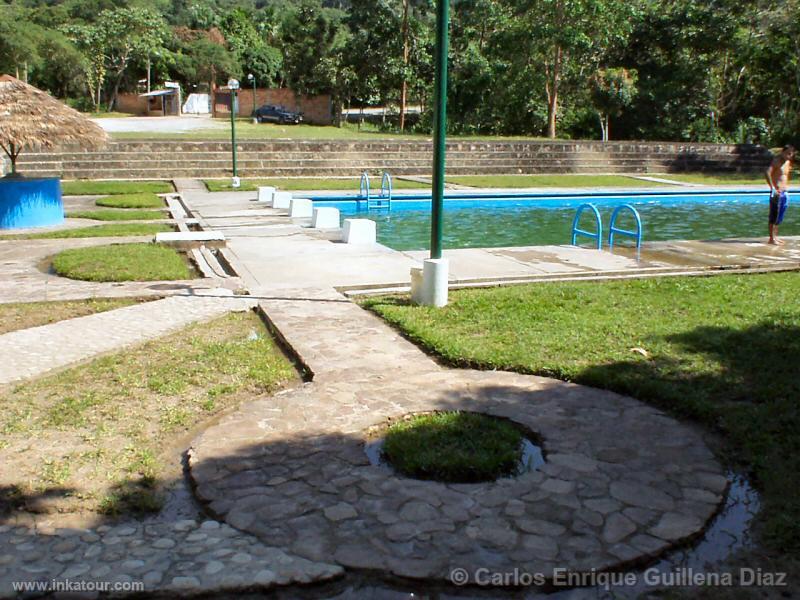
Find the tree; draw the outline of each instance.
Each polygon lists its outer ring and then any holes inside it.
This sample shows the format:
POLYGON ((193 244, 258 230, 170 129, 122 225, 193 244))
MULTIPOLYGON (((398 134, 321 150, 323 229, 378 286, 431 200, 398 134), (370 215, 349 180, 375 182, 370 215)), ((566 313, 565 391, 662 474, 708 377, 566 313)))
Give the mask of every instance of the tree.
POLYGON ((235 8, 224 15, 220 21, 220 27, 230 50, 242 66, 243 72, 252 73, 258 82, 269 87, 275 83, 282 64, 282 55, 280 51, 267 43, 265 36, 256 26, 257 19, 253 13, 242 8, 235 8))
POLYGON ((228 77, 241 77, 241 66, 233 55, 223 46, 210 39, 205 34, 195 39, 186 42, 179 53, 175 57, 175 68, 185 81, 204 81, 208 83, 210 91, 222 79, 227 80, 228 77))
POLYGON ((106 65, 105 44, 101 30, 93 25, 73 24, 64 27, 63 33, 81 51, 85 58, 83 65, 85 81, 95 112, 99 112, 102 100, 101 95, 107 71, 106 65))
POLYGON ((283 72, 287 82, 294 91, 302 95, 331 94, 336 114, 341 110, 342 95, 349 85, 349 70, 345 67, 344 52, 348 39, 348 30, 343 25, 343 13, 337 9, 324 8, 319 0, 301 0, 298 6, 286 15, 281 28, 281 42, 284 54, 283 72))
POLYGON ((168 32, 164 18, 153 11, 143 8, 121 8, 101 12, 95 23, 87 25, 73 25, 66 28, 65 32, 70 39, 75 42, 87 57, 86 76, 92 95, 96 110, 99 110, 101 88, 108 74, 112 77, 111 90, 108 96, 108 110, 112 109, 116 101, 121 83, 126 70, 134 60, 145 60, 163 48, 168 32))
POLYGON ((536 60, 544 72, 545 83, 544 88, 547 104, 547 135, 551 138, 556 138, 558 113, 561 89, 564 81, 573 78, 586 79, 593 72, 608 48, 621 44, 630 32, 631 20, 635 13, 635 3, 615 0, 515 0, 515 18, 511 21, 518 32, 517 38, 520 44, 516 51, 529 60, 536 60))
POLYGON ((637 92, 636 83, 638 73, 634 70, 629 70, 622 68, 600 69, 591 80, 591 98, 600 120, 603 142, 610 140, 610 117, 620 115, 624 109, 631 105, 637 92))
POLYGON ((143 8, 123 8, 101 13, 95 26, 98 30, 109 70, 113 78, 112 87, 108 103, 108 110, 112 110, 117 98, 124 73, 133 60, 146 59, 162 49, 168 34, 166 23, 161 15, 149 9, 143 8))
POLYGON ((63 98, 79 95, 83 92, 85 84, 84 78, 86 58, 64 35, 57 31, 47 29, 47 34, 40 43, 38 51, 41 58, 41 67, 35 71, 32 79, 34 84, 41 89, 50 90, 53 95, 63 98))
POLYGON ((2 11, 0 15, 0 71, 7 70, 14 73, 17 78, 23 78, 27 83, 29 68, 40 61, 39 50, 39 45, 46 36, 43 28, 25 19, 22 13, 15 11, 2 11))

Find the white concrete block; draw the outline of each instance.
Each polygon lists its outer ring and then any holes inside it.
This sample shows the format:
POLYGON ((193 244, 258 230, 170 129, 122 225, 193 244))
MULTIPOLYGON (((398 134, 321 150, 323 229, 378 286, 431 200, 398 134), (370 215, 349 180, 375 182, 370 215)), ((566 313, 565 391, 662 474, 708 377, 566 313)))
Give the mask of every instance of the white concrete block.
POLYGON ((273 195, 273 202, 272 207, 278 209, 289 209, 292 198, 292 192, 286 192, 276 191, 273 195))
POLYGON ((422 304, 423 298, 423 267, 411 267, 411 299, 414 304, 422 304))
POLYGON ((424 261, 423 268, 411 268, 411 293, 412 301, 417 304, 429 306, 442 307, 448 303, 448 284, 449 264, 447 259, 429 259, 424 261))
POLYGON ((258 201, 263 202, 271 203, 273 199, 273 194, 277 191, 275 187, 271 186, 258 186, 258 201))
POLYGON ((312 228, 319 229, 340 228, 340 213, 338 209, 333 207, 316 207, 313 209, 312 222, 312 228))
POLYGON ((313 200, 302 198, 293 198, 290 202, 289 214, 291 218, 311 218, 313 213, 313 200))
POLYGON ((222 232, 206 230, 207 231, 198 231, 160 232, 155 235, 155 242, 175 247, 188 248, 198 248, 204 245, 215 248, 226 247, 226 238, 222 232))
POLYGON ((369 219, 345 219, 343 226, 343 242, 350 244, 374 244, 377 240, 377 235, 376 222, 369 219))

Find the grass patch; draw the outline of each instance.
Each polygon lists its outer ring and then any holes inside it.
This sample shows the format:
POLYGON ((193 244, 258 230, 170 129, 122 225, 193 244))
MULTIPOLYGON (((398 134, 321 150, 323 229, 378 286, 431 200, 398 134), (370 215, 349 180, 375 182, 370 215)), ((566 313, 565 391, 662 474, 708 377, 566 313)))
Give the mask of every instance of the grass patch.
POLYGON ((53 256, 53 268, 57 274, 67 278, 97 282, 152 281, 185 280, 193 278, 193 273, 183 255, 171 248, 154 244, 139 243, 135 244, 118 244, 65 250, 53 256))
MULTIPOLYGON (((260 186, 273 186, 281 190, 342 190, 358 192, 360 182, 359 178, 336 179, 316 178, 285 178, 283 179, 264 179, 242 180, 241 187, 234 190, 231 185, 230 179, 221 180, 217 179, 203 180, 206 186, 210 192, 232 191, 254 191, 260 186)), ((393 189, 417 189, 430 187, 429 185, 402 180, 393 179, 393 189)), ((380 191, 381 177, 373 177, 370 183, 373 190, 380 191)))
POLYGON ((156 223, 116 223, 96 226, 54 230, 45 232, 0 236, 0 240, 60 239, 85 238, 110 237, 152 236, 160 232, 174 231, 172 225, 156 223))
POLYGON ((656 183, 619 175, 594 175, 556 174, 552 175, 479 175, 448 176, 446 180, 450 183, 487 188, 516 188, 539 187, 658 187, 665 184, 656 183))
POLYGON ((172 193, 174 189, 171 183, 164 181, 87 181, 78 180, 62 182, 62 195, 115 195, 148 193, 152 194, 163 193, 172 193))
POLYGON ((166 214, 162 211, 144 210, 120 210, 109 209, 105 210, 90 210, 72 211, 65 214, 69 218, 76 218, 89 219, 103 221, 121 221, 144 220, 156 220, 166 218, 166 214))
POLYGON ((0 472, 0 489, 14 489, 15 494, 5 494, 6 501, 18 505, 45 500, 51 510, 91 510, 109 514, 152 512, 161 506, 161 486, 181 477, 180 452, 186 448, 184 438, 215 416, 245 401, 269 394, 298 380, 296 372, 274 343, 258 317, 250 312, 232 314, 208 323, 197 324, 171 336, 53 375, 0 392, 0 442, 0 460, 5 467, 0 472))
MULTIPOLYGON (((765 177, 763 173, 668 173, 666 174, 653 174, 648 176, 657 177, 685 183, 691 183, 707 185, 762 185, 767 186, 765 177)), ((797 174, 797 170, 795 170, 795 175, 797 174)))
POLYGON ((68 319, 80 317, 103 312, 136 304, 146 300, 133 298, 120 298, 106 299, 98 298, 87 300, 0 304, 0 335, 13 331, 45 325, 68 319))
POLYGON ((166 205, 164 199, 153 193, 147 193, 125 194, 101 198, 96 201, 97 206, 108 208, 131 209, 151 209, 162 208, 166 205))
POLYGON ((800 385, 795 362, 800 354, 800 277, 795 273, 663 279, 621 282, 561 283, 453 292, 451 304, 443 309, 415 307, 395 298, 369 299, 364 304, 396 325, 424 347, 454 365, 507 370, 549 376, 624 393, 656 405, 678 415, 687 416, 723 433, 728 442, 728 459, 751 470, 764 495, 765 538, 772 547, 797 555, 800 551, 800 496, 786 492, 800 486, 800 385))
POLYGON ((509 422, 481 414, 456 411, 417 415, 400 421, 388 427, 383 448, 384 457, 401 473, 409 477, 452 483, 470 483, 488 481, 516 473, 521 456, 522 432, 509 422))
POLYGON ((113 111, 104 112, 103 110, 98 112, 84 113, 84 117, 85 116, 89 118, 127 118, 137 116, 133 114, 113 111))
MULTIPOLYGON (((294 126, 271 124, 253 124, 250 119, 237 119, 236 130, 237 140, 263 140, 280 139, 303 140, 431 140, 432 134, 425 132, 421 133, 407 132, 403 133, 382 131, 377 127, 366 124, 359 130, 356 124, 345 123, 340 127, 303 124, 294 126)), ((210 122, 207 128, 183 132, 116 132, 110 134, 113 139, 124 140, 157 139, 182 140, 230 140, 230 119, 221 118, 210 122)), ((519 136, 461 136, 449 135, 447 139, 488 140, 543 140, 548 138, 542 138, 519 136)))

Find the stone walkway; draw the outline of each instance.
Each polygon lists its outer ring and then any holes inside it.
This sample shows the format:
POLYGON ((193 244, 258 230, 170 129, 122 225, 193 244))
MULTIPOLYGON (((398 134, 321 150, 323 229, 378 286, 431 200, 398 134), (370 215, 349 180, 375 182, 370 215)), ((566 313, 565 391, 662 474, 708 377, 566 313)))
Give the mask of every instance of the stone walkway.
POLYGON ((251 301, 244 297, 197 297, 175 296, 160 300, 142 303, 114 310, 62 321, 42 326, 10 332, 0 336, 0 356, 5 357, 0 363, 0 385, 44 374, 97 356, 103 353, 122 350, 127 347, 160 337, 199 321, 208 320, 234 310, 245 310, 251 307, 251 301))
POLYGON ((650 558, 700 532, 721 501, 728 481, 698 434, 653 408, 615 394, 537 377, 441 368, 362 309, 334 299, 262 301, 262 307, 316 376, 314 382, 296 391, 248 404, 199 436, 191 446, 190 466, 198 497, 228 523, 309 560, 331 561, 350 569, 375 569, 406 577, 447 582, 454 568, 474 573, 481 567, 549 574, 558 566, 579 570, 619 568, 650 558), (407 479, 370 464, 363 449, 371 429, 406 414, 436 410, 474 410, 512 419, 543 436, 548 464, 540 471, 487 484, 451 485, 407 479))
MULTIPOLYGON (((443 368, 377 318, 348 301, 327 283, 362 276, 354 262, 366 269, 377 249, 350 256, 355 251, 297 227, 276 212, 231 202, 229 196, 186 194, 201 219, 225 226, 232 262, 245 270, 250 290, 273 325, 314 378, 300 389, 250 403, 201 434, 192 444, 189 469, 199 498, 226 522, 307 559, 332 561, 350 570, 366 570, 446 584, 453 569, 488 567, 505 572, 518 568, 530 573, 547 573, 557 566, 578 570, 621 568, 648 559, 700 532, 722 502, 727 480, 698 433, 632 398, 538 377, 443 368), (541 471, 488 484, 450 485, 405 479, 369 463, 363 448, 372 428, 408 413, 446 409, 475 410, 510 418, 542 435, 548 463, 541 471), (232 216, 222 214, 223 199, 232 216)), ((390 255, 380 257, 381 275, 410 264, 390 255)))
MULTIPOLYGON (((121 587, 119 591, 138 592, 158 592, 171 595, 207 590, 230 593, 324 580, 341 576, 342 568, 336 565, 309 561, 286 553, 214 520, 177 520, 173 522, 145 523, 133 521, 110 525, 106 524, 88 528, 26 522, 0 524, 0 597, 23 596, 15 586, 21 583, 44 586, 25 597, 40 596, 41 592, 58 591, 46 586, 54 584, 103 584, 140 587, 121 587)), ((97 597, 87 594, 63 597, 97 597)))

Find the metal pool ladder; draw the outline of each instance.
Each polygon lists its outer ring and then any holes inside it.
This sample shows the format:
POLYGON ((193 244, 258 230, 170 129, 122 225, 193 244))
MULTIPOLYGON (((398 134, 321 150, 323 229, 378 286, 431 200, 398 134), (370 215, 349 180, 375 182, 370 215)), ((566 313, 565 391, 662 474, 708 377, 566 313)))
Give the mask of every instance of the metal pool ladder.
POLYGON ((576 245, 577 238, 579 235, 591 238, 596 240, 596 246, 598 250, 602 250, 602 220, 599 212, 596 207, 592 204, 587 203, 580 206, 577 211, 573 221, 572 230, 572 239, 571 244, 576 245), (596 234, 583 229, 579 228, 580 217, 585 209, 589 209, 594 213, 597 229, 596 234))
POLYGON ((613 211, 609 225, 609 236, 608 240, 609 248, 613 248, 615 234, 627 236, 634 238, 637 250, 641 249, 642 237, 642 225, 640 216, 637 210, 632 205, 625 204, 618 207, 613 211), (619 215, 626 210, 631 212, 635 220, 636 226, 636 231, 632 231, 616 227, 616 221, 619 215))
POLYGON ((357 200, 359 209, 362 201, 366 200, 367 210, 376 209, 391 209, 391 205, 393 188, 391 175, 387 172, 383 172, 382 176, 381 191, 379 196, 371 196, 370 189, 369 176, 367 172, 362 173, 359 189, 359 196, 357 200))

